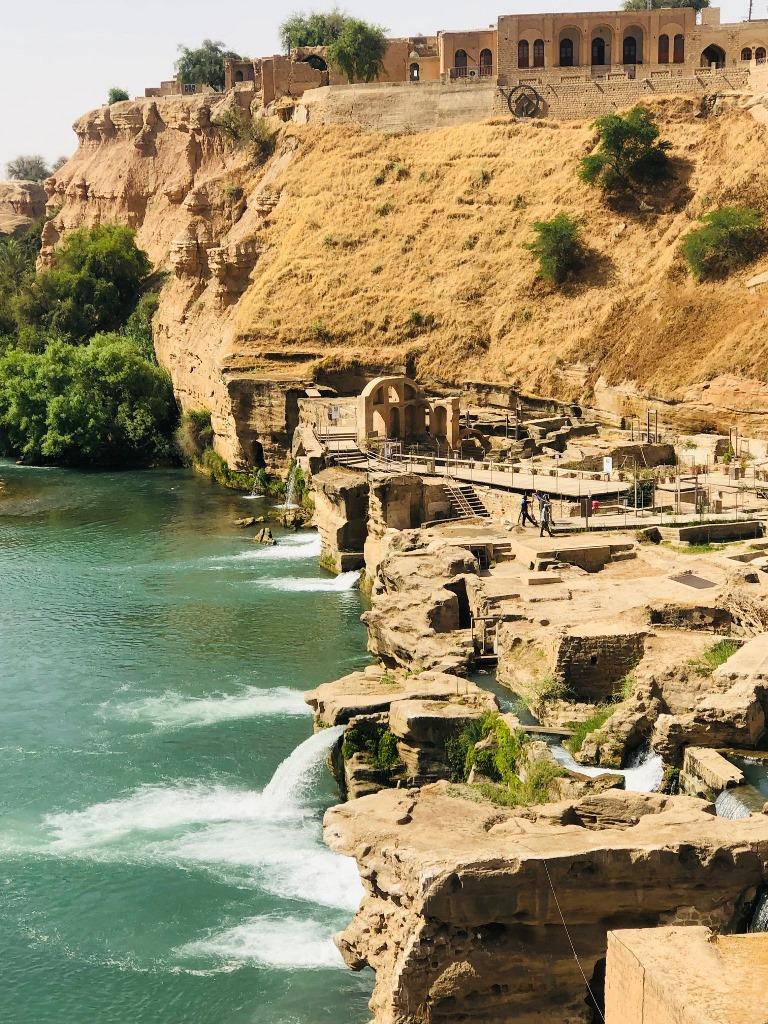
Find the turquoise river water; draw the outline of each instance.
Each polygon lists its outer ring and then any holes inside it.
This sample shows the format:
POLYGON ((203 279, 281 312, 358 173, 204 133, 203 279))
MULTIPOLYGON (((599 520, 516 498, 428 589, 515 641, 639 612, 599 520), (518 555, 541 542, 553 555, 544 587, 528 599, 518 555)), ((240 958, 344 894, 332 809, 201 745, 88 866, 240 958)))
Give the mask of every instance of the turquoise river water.
POLYGON ((321 844, 321 812, 338 798, 323 761, 332 732, 311 739, 311 721, 300 692, 366 663, 359 594, 319 570, 314 535, 280 535, 277 548, 259 548, 232 521, 260 506, 181 471, 92 475, 0 465, 0 654, 0 1021, 7 1024, 356 1024, 366 1020, 371 977, 346 971, 329 937, 350 919, 361 893, 355 865, 321 844))

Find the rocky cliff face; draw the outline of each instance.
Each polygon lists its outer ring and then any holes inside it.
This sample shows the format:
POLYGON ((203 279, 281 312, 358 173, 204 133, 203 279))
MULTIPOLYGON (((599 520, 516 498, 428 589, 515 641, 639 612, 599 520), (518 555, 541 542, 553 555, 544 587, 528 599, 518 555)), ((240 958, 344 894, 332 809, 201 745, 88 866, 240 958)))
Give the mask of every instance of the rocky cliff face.
POLYGON ((608 929, 686 923, 704 924, 725 932, 742 924, 768 867, 768 818, 761 814, 736 822, 714 817, 712 806, 691 798, 607 792, 537 808, 513 810, 462 800, 446 782, 416 790, 385 790, 330 810, 326 816, 326 838, 334 848, 357 859, 366 892, 355 920, 337 940, 346 962, 356 970, 368 965, 377 972, 372 1003, 376 1024, 457 1024, 470 1021, 486 1024, 581 1024, 591 1019, 584 976, 598 992, 608 929), (574 960, 569 934, 580 960, 574 960))
POLYGON ((156 323, 157 355, 170 370, 182 405, 211 408, 220 452, 232 461, 283 458, 298 416, 296 403, 308 378, 356 388, 365 372, 407 365, 427 382, 486 381, 629 413, 651 396, 666 418, 697 427, 733 425, 752 433, 768 430, 764 316, 768 295, 745 287, 762 262, 720 284, 695 285, 683 271, 677 243, 699 215, 717 204, 737 201, 768 209, 763 168, 767 128, 738 108, 703 118, 693 99, 650 100, 675 159, 676 178, 652 210, 616 209, 576 179, 577 162, 596 141, 589 124, 500 120, 392 138, 346 126, 284 125, 275 155, 266 168, 254 167, 213 125, 232 97, 197 96, 131 101, 90 112, 75 125, 80 148, 49 184, 51 208, 60 212, 46 230, 44 259, 66 230, 107 220, 127 222, 167 278, 156 323), (581 218, 593 255, 581 279, 555 292, 535 281, 531 257, 521 249, 534 221, 563 210, 581 218))
POLYGON ((46 205, 46 192, 40 183, 28 181, 0 181, 0 235, 6 234, 13 235, 19 234, 35 220, 44 214, 46 205))

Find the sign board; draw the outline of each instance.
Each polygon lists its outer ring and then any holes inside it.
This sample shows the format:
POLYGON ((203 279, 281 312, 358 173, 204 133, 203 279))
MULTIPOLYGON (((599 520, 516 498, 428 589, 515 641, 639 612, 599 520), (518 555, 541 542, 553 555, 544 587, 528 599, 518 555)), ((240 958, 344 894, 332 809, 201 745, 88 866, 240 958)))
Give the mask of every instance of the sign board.
POLYGON ((612 472, 613 468, 613 461, 612 457, 608 456, 603 458, 603 473, 608 475, 612 472))

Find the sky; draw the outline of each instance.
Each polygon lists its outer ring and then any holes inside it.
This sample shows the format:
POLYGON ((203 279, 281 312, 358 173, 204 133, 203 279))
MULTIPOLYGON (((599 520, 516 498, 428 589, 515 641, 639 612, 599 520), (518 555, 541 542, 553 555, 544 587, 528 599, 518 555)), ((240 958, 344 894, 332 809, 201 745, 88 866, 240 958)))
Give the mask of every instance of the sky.
MULTIPOLYGON (((76 118, 104 102, 110 86, 125 88, 131 96, 143 95, 144 88, 171 77, 178 44, 194 47, 205 37, 220 40, 235 52, 254 57, 280 52, 278 29, 283 19, 295 10, 330 9, 334 1, 316 3, 288 0, 218 0, 35 0, 28 5, 17 0, 0 0, 0 94, 3 104, 0 138, 0 177, 4 176, 6 162, 19 154, 39 153, 49 160, 72 154, 77 142, 71 127, 76 118)), ((500 14, 549 11, 610 10, 621 6, 614 0, 429 0, 420 3, 410 0, 342 0, 338 4, 346 13, 381 24, 393 36, 432 34, 439 30, 479 28, 494 23, 500 14)), ((720 5, 723 22, 746 19, 748 0, 725 0, 720 5)), ((753 17, 768 17, 768 0, 755 0, 753 17)))

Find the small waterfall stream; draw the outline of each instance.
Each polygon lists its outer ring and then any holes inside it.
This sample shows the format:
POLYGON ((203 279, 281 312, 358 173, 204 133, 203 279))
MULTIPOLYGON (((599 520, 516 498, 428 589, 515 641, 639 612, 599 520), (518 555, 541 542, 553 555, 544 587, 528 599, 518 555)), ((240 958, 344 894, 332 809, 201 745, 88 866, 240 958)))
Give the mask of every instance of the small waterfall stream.
POLYGON ((299 507, 294 500, 298 478, 300 470, 298 463, 293 464, 286 482, 284 502, 275 507, 285 510, 299 507))
POLYGON ((768 889, 764 889, 758 896, 752 918, 747 931, 751 933, 762 932, 768 932, 768 889))
POLYGON ((733 820, 748 818, 750 815, 750 810, 742 800, 737 789, 727 789, 720 792, 715 801, 716 814, 720 817, 733 820))
POLYGON ((589 777, 596 777, 606 774, 618 774, 624 776, 626 790, 632 792, 653 792, 659 789, 663 776, 663 765, 661 756, 654 751, 641 748, 633 753, 627 769, 613 769, 579 764, 562 744, 552 745, 552 754, 563 767, 589 777))

